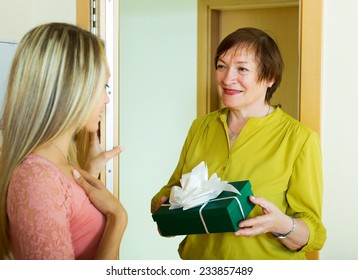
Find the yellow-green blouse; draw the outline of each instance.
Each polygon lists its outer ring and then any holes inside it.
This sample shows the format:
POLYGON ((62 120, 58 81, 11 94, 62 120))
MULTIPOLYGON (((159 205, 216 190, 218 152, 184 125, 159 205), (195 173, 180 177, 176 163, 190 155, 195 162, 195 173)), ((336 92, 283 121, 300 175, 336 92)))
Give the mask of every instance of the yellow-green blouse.
MULTIPOLYGON (((305 259, 305 252, 322 249, 326 238, 326 230, 322 223, 322 201, 323 191, 321 150, 318 135, 313 131, 288 115, 278 108, 271 114, 262 118, 249 118, 230 150, 229 143, 227 121, 228 108, 224 108, 197 119, 192 124, 183 147, 177 167, 169 181, 152 200, 152 207, 162 195, 169 197, 171 186, 180 185, 179 181, 182 175, 189 172, 202 161, 206 162, 209 170, 209 176, 215 172, 222 180, 231 181, 250 180, 254 196, 261 196, 272 202, 288 215, 301 219, 309 226, 310 234, 308 244, 298 252, 294 252, 284 247, 278 239, 274 239, 269 233, 251 237, 235 236, 231 233, 187 235, 178 248, 181 259, 305 259)), ((248 218, 262 214, 262 209, 256 205, 248 218)))

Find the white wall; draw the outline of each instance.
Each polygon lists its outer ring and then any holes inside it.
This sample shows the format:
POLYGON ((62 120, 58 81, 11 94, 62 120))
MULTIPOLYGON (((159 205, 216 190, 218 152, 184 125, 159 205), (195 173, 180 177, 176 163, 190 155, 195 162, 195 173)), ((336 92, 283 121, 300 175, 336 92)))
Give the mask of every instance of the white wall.
POLYGON ((152 197, 168 180, 176 165, 182 145, 190 125, 196 114, 196 41, 197 29, 196 24, 197 6, 195 0, 154 0, 150 1, 136 0, 120 0, 120 144, 126 147, 120 158, 120 192, 121 200, 127 209, 129 217, 129 223, 122 243, 121 254, 121 259, 178 259, 177 247, 182 237, 168 238, 160 237, 150 214, 150 201, 152 197))
POLYGON ((354 0, 326 0, 324 8, 324 21, 323 94, 322 137, 324 164, 325 196, 324 203, 324 222, 327 228, 327 241, 321 253, 321 259, 358 259, 358 240, 357 236, 358 228, 357 206, 358 192, 358 118, 357 114, 358 98, 357 68, 358 62, 357 52, 358 48, 358 20, 357 15, 358 1, 354 0))

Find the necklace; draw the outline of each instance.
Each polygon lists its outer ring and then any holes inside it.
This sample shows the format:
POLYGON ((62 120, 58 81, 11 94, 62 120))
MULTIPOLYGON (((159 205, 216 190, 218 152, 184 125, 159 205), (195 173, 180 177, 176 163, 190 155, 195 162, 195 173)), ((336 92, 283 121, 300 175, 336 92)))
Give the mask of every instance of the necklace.
POLYGON ((231 135, 230 139, 231 141, 235 141, 238 136, 239 133, 234 133, 230 127, 229 125, 228 127, 229 129, 232 135, 231 135))
MULTIPOLYGON (((231 141, 235 141, 237 138, 240 132, 240 131, 237 133, 236 133, 230 128, 229 124, 228 124, 228 127, 232 135, 231 134, 230 139, 231 141)), ((265 116, 269 116, 268 115, 270 111, 271 107, 269 104, 268 109, 268 110, 265 116)), ((229 114, 228 117, 227 124, 228 122, 229 123, 229 114)))
POLYGON ((68 156, 65 155, 62 151, 55 143, 51 142, 50 142, 61 154, 64 158, 67 164, 69 164, 69 161, 68 156))

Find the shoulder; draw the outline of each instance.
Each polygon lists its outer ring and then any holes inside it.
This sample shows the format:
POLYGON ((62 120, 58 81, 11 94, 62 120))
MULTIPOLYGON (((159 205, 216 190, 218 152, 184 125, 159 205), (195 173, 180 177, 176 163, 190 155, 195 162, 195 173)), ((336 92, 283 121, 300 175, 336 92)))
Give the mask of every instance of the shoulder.
POLYGON ((19 179, 24 180, 26 179, 35 181, 40 180, 45 180, 49 179, 53 181, 60 178, 62 174, 60 170, 53 163, 46 159, 34 154, 30 154, 16 167, 14 171, 12 176, 12 180, 15 180, 19 179))
POLYGON ((198 117, 193 121, 192 128, 205 127, 212 125, 214 123, 216 123, 221 120, 219 119, 226 118, 228 110, 227 108, 224 108, 217 110, 207 114, 203 116, 198 117))
POLYGON ((17 166, 12 175, 9 186, 9 197, 13 196, 17 197, 21 196, 34 197, 38 196, 47 197, 54 199, 59 198, 57 199, 63 200, 70 195, 69 190, 69 185, 64 174, 51 162, 37 155, 31 154, 25 158, 21 164, 17 166))
POLYGON ((289 135, 296 138, 297 140, 300 139, 307 139, 311 138, 318 139, 318 133, 305 124, 297 120, 281 110, 282 109, 278 108, 276 109, 277 113, 275 117, 275 120, 280 127, 289 135))

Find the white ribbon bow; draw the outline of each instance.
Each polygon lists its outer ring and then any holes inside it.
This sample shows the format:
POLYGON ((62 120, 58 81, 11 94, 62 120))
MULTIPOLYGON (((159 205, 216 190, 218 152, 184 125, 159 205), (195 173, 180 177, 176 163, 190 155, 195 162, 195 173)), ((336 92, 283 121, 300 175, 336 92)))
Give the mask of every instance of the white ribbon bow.
POLYGON ((240 192, 226 181, 221 181, 219 177, 214 173, 208 180, 208 169, 205 163, 203 161, 193 169, 192 172, 184 174, 180 180, 182 188, 178 186, 173 186, 171 190, 169 203, 171 205, 169 209, 183 208, 185 210, 201 205, 212 199, 216 198, 222 191, 228 191, 240 194, 240 192))

